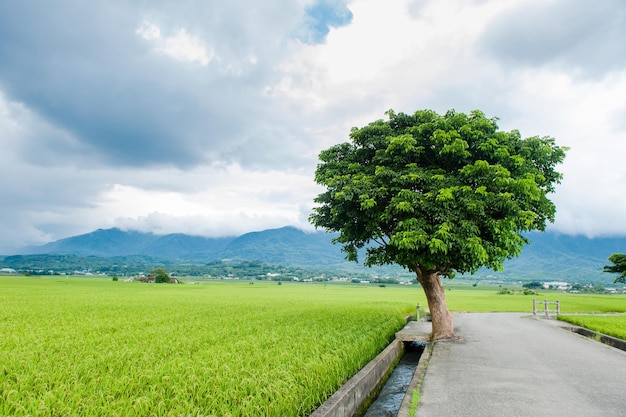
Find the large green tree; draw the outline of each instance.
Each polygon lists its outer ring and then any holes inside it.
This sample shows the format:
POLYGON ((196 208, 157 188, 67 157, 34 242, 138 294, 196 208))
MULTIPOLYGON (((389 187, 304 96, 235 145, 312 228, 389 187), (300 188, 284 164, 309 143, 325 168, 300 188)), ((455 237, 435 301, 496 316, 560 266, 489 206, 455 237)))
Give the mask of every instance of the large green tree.
POLYGON ((334 242, 340 243, 349 260, 357 261, 358 250, 366 247, 365 264, 369 266, 396 263, 414 272, 426 295, 433 323, 433 340, 454 336, 453 319, 447 307, 440 277, 453 278, 455 273, 473 273, 483 266, 500 271, 504 260, 519 255, 527 240, 521 233, 533 230, 545 230, 546 222, 554 220, 555 206, 547 197, 563 177, 554 167, 564 160, 566 148, 557 146, 551 137, 533 137, 522 139, 518 131, 500 132, 495 118, 487 118, 479 110, 467 114, 450 111, 443 115, 425 109, 411 115, 387 111, 388 120, 378 120, 364 127, 352 129, 349 142, 339 144, 321 152, 315 176, 316 182, 326 187, 326 191, 315 198, 317 205, 309 218, 315 226, 340 233, 334 242))
POLYGON ((607 265, 603 267, 603 272, 617 273, 621 274, 616 278, 615 277, 614 283, 626 283, 626 254, 613 253, 608 259, 614 265, 607 265))

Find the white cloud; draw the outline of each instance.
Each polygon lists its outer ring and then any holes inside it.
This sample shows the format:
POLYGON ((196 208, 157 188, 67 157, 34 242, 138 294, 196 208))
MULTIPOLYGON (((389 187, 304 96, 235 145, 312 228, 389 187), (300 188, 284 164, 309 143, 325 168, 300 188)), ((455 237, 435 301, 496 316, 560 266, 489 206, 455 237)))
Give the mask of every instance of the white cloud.
POLYGON ((237 165, 206 167, 189 172, 174 170, 160 173, 157 178, 150 178, 151 183, 163 179, 166 186, 156 190, 148 184, 113 184, 97 198, 96 207, 90 211, 90 216, 107 222, 108 226, 164 233, 184 232, 189 234, 218 236, 240 234, 252 230, 293 225, 303 228, 310 228, 307 218, 313 204, 311 197, 321 190, 311 182, 311 173, 271 171, 248 171, 237 165), (179 184, 186 184, 182 189, 179 184))
POLYGON ((546 70, 529 70, 521 73, 518 79, 519 87, 509 98, 518 104, 517 120, 511 120, 510 125, 518 124, 525 126, 525 135, 549 135, 555 137, 560 145, 571 147, 562 168, 564 179, 554 198, 557 208, 557 220, 552 229, 571 234, 584 234, 591 237, 623 234, 626 230, 626 218, 621 214, 626 206, 626 166, 623 162, 623 157, 626 153, 626 132, 619 122, 626 111, 626 105, 622 99, 626 93, 626 72, 612 73, 600 80, 581 79, 577 76, 546 70))
POLYGON ((156 24, 145 22, 136 30, 137 34, 147 41, 150 41, 154 46, 155 50, 176 60, 185 62, 196 63, 202 66, 207 66, 215 57, 214 51, 208 47, 199 37, 189 34, 184 28, 176 30, 172 36, 163 36, 160 29, 156 24))
POLYGON ((483 83, 488 86, 497 67, 475 54, 475 44, 487 25, 500 13, 519 4, 522 0, 506 2, 470 2, 461 0, 420 2, 420 9, 416 10, 414 1, 397 1, 385 3, 374 0, 363 0, 350 3, 354 18, 350 25, 330 30, 326 43, 298 48, 282 65, 284 76, 281 83, 275 86, 271 93, 286 96, 309 114, 321 114, 326 120, 336 118, 338 129, 333 132, 335 142, 346 138, 350 127, 363 125, 382 116, 387 109, 411 112, 420 108, 432 108, 442 112, 450 108, 466 111, 476 108, 475 103, 484 103, 489 97, 462 97, 463 92, 483 83), (455 97, 445 90, 454 90, 455 97))

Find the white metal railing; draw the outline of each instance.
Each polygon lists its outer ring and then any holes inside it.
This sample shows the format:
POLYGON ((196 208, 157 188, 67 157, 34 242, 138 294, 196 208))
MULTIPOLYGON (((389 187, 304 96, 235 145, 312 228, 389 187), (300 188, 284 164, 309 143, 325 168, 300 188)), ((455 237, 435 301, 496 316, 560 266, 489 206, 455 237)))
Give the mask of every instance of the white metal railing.
POLYGON ((533 299, 533 316, 536 317, 539 312, 544 312, 546 318, 550 318, 549 313, 556 313, 556 315, 560 314, 560 303, 558 299, 554 302, 550 302, 547 300, 542 301, 544 302, 539 302, 535 299, 533 299), (555 305, 555 310, 550 310, 549 305, 555 305), (543 305, 543 309, 541 309, 541 305, 543 305))

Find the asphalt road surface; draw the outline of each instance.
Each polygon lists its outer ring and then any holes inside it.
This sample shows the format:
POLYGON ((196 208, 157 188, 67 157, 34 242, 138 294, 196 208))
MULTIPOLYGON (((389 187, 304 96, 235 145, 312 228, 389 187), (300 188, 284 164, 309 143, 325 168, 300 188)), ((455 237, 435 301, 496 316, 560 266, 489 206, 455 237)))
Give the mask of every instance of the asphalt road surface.
POLYGON ((564 330, 556 320, 533 319, 531 315, 516 313, 470 313, 455 315, 455 331, 460 340, 449 342, 440 342, 435 345, 424 379, 417 417, 561 417, 603 417, 626 416, 626 352, 564 330))

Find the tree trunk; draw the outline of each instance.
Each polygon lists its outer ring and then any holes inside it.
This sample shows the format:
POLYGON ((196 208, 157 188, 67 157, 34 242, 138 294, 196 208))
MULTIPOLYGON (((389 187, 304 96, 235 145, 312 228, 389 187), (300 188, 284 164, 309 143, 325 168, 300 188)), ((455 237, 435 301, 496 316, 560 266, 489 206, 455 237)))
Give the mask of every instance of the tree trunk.
POLYGON ((439 279, 439 272, 425 271, 418 268, 417 272, 417 278, 424 290, 427 299, 432 321, 432 334, 431 336, 433 341, 448 338, 454 337, 454 331, 453 318, 452 314, 448 311, 445 298, 445 291, 439 279))

